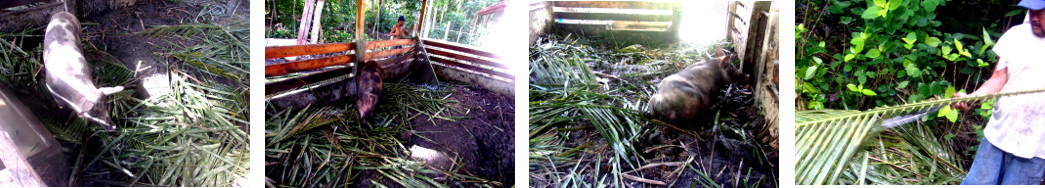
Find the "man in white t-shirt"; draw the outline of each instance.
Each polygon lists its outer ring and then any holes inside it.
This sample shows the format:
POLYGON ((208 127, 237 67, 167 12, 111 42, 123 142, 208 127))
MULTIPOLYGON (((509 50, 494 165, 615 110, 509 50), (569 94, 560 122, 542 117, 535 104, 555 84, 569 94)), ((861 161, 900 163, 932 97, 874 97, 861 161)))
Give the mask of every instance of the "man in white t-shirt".
MULTIPOLYGON (((1040 184, 1045 170, 1045 94, 1029 94, 1000 98, 995 104, 992 116, 983 131, 984 135, 971 167, 962 184, 1040 184)), ((1000 57, 992 76, 975 91, 969 94, 955 93, 955 97, 975 96, 995 93, 1045 88, 1045 62, 1040 58, 1041 50, 1045 45, 1045 0, 1023 0, 1017 5, 1029 9, 1029 23, 1014 26, 1004 33, 993 50, 1000 57)), ((956 108, 967 110, 968 104, 957 104, 956 108)))

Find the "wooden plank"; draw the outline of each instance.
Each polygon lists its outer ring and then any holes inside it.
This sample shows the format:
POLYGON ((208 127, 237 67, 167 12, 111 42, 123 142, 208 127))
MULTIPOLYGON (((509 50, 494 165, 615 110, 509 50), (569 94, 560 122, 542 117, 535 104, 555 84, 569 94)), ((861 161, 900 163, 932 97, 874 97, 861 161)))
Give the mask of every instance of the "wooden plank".
MULTIPOLYGON (((284 75, 290 73, 315 70, 330 66, 348 64, 354 61, 353 55, 340 55, 342 56, 329 57, 305 60, 269 65, 265 66, 265 77, 284 75)), ((407 53, 413 50, 415 48, 410 48, 394 49, 368 53, 364 56, 366 60, 369 60, 379 58, 384 58, 392 55, 403 54, 407 53)))
POLYGON ((305 37, 307 32, 312 24, 310 24, 312 19, 311 18, 313 9, 314 1, 316 0, 306 0, 300 23, 297 38, 297 45, 305 44, 305 37))
POLYGON ((386 47, 395 46, 411 45, 416 43, 416 39, 393 39, 395 40, 391 40, 371 41, 367 42, 367 49, 369 50, 386 47))
POLYGON ((470 54, 474 54, 495 59, 503 59, 497 55, 493 53, 464 46, 455 44, 451 44, 450 42, 446 41, 434 40, 426 39, 422 39, 425 45, 438 47, 452 50, 466 53, 470 54))
POLYGON ((381 51, 373 52, 366 53, 365 58, 367 60, 371 60, 381 58, 383 58, 394 55, 405 54, 414 50, 413 46, 408 48, 394 49, 381 51))
POLYGON ((269 65, 265 66, 265 76, 278 76, 290 73, 297 72, 314 70, 330 66, 339 65, 344 65, 353 62, 354 58, 352 55, 342 55, 340 56, 328 57, 316 59, 303 60, 285 63, 269 65))
POLYGON ((595 13, 573 12, 555 12, 553 16, 557 19, 571 19, 594 20, 612 20, 635 21, 672 21, 673 18, 672 15, 659 15, 649 14, 645 15, 641 14, 629 14, 607 13, 595 13))
POLYGON ((312 44, 308 45, 286 46, 281 46, 265 47, 265 59, 269 59, 289 57, 307 55, 322 54, 354 50, 354 43, 332 43, 328 44, 312 44))
POLYGON ((427 8, 427 0, 422 0, 422 8, 420 13, 420 17, 418 18, 417 23, 414 27, 415 28, 415 32, 413 32, 415 36, 421 36, 421 33, 420 33, 423 23, 425 15, 427 8))
POLYGON ((265 94, 268 95, 279 92, 297 88, 303 86, 332 78, 351 73, 352 69, 351 67, 343 67, 335 69, 307 75, 283 80, 267 83, 266 82, 265 89, 265 94))
POLYGON ((312 22, 311 30, 310 39, 309 43, 322 43, 321 38, 319 38, 322 33, 322 29, 321 25, 322 19, 323 7, 326 0, 319 0, 316 3, 314 13, 315 14, 312 18, 311 22, 312 22))
POLYGON ((447 51, 442 49, 432 48, 425 48, 429 54, 431 54, 467 61, 472 63, 484 65, 498 68, 503 69, 509 69, 507 66, 501 63, 479 58, 475 57, 470 54, 463 54, 456 52, 447 51))
POLYGON ((443 66, 440 64, 433 64, 434 69, 441 80, 454 80, 462 82, 474 84, 489 90, 502 94, 510 96, 514 96, 514 81, 506 81, 493 78, 489 76, 474 73, 460 70, 452 67, 443 66))
MULTIPOLYGON (((351 73, 353 67, 342 67, 334 69, 302 76, 282 80, 266 83, 265 90, 265 95, 269 95, 283 91, 294 89, 314 83, 334 78, 351 73)), ((410 66, 410 62, 414 58, 411 56, 402 56, 378 61, 378 63, 384 70, 382 75, 382 79, 391 79, 400 77, 407 73, 410 66)))
POLYGON ((493 70, 472 65, 465 64, 441 57, 437 56, 431 56, 431 59, 436 62, 447 65, 447 66, 458 67, 469 70, 498 76, 510 80, 514 80, 514 75, 504 72, 493 70))
POLYGON ((609 8, 632 9, 670 9, 674 6, 674 2, 650 2, 628 1, 555 1, 554 4, 555 7, 567 7, 590 8, 609 8))

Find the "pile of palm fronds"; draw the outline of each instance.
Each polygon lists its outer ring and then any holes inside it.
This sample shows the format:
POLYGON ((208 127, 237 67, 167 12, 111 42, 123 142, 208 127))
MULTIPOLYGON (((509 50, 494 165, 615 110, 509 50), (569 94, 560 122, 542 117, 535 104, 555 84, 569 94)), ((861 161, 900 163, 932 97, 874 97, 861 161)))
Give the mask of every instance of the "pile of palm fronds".
MULTIPOLYGON (((456 173, 460 165, 454 165, 450 171, 435 170, 424 163, 411 159, 403 139, 404 134, 417 135, 410 128, 410 120, 422 114, 434 118, 451 120, 457 117, 445 117, 448 111, 461 110, 445 104, 457 103, 457 101, 444 99, 450 91, 445 87, 441 87, 434 91, 422 87, 398 83, 385 83, 381 101, 386 104, 379 105, 373 121, 364 123, 356 119, 356 105, 351 102, 340 105, 329 105, 321 108, 309 107, 302 109, 285 109, 279 110, 271 106, 267 109, 266 134, 266 162, 267 185, 272 186, 317 187, 339 187, 369 184, 376 186, 389 186, 382 184, 392 183, 407 187, 488 186, 499 186, 499 182, 493 182, 469 175, 456 173), (431 174, 438 174, 437 178, 432 178, 431 174)), ((454 159, 455 164, 461 164, 460 159, 454 159)))
MULTIPOLYGON (((611 186, 622 187, 629 185, 625 180, 639 181, 644 180, 641 173, 642 165, 647 163, 636 146, 639 138, 647 134, 655 121, 644 115, 648 99, 655 90, 655 80, 676 72, 681 68, 709 57, 715 46, 728 47, 728 43, 720 41, 711 44, 690 46, 668 45, 658 48, 649 48, 638 45, 608 47, 603 44, 572 36, 545 35, 530 47, 529 93, 530 151, 530 186, 597 187, 611 186), (600 137, 590 137, 580 130, 594 128, 600 137), (604 150, 610 150, 611 155, 598 155, 604 150)), ((705 177, 709 187, 718 184, 705 177)), ((692 169, 692 165, 680 165, 680 169, 692 169)))
MULTIPOLYGON (((900 106, 875 108, 864 112, 852 110, 830 110, 802 111, 796 113, 796 184, 955 184, 960 182, 965 175, 955 153, 942 145, 938 139, 927 126, 919 124, 910 124, 888 129, 881 126, 884 120, 902 115, 963 102, 975 102, 988 100, 1003 96, 1040 92, 1045 90, 1034 90, 964 98, 953 98, 925 101, 900 106)), ((920 118, 913 121, 920 123, 920 118)))
MULTIPOLYGON (((168 64, 169 86, 170 93, 143 99, 135 98, 133 88, 108 97, 111 114, 118 128, 116 132, 105 132, 72 114, 42 114, 38 117, 59 140, 65 143, 67 154, 72 155, 70 185, 165 186, 236 186, 245 184, 249 166, 248 137, 248 87, 246 83, 248 72, 248 30, 246 26, 227 27, 211 25, 193 25, 188 27, 208 28, 206 32, 196 33, 178 31, 184 40, 189 41, 190 45, 172 47, 169 52, 176 60, 159 59, 161 64, 168 64), (233 82, 214 82, 210 75, 240 75, 236 77, 226 77, 233 82), (194 66, 178 66, 187 63, 194 66), (186 53, 193 51, 206 54, 186 53)), ((16 37, 2 39, 0 70, 8 72, 2 79, 24 95, 48 95, 43 88, 42 62, 38 59, 42 49, 22 50, 20 45, 10 45, 10 41, 24 41, 27 35, 11 35, 16 37)), ((89 60, 94 69, 94 74, 100 86, 128 85, 134 81, 134 72, 114 57, 89 45, 85 45, 85 54, 100 54, 89 60)), ((49 101, 32 102, 47 108, 54 108, 49 101)), ((169 36, 171 33, 152 33, 158 36, 169 36)), ((21 100, 41 100, 33 97, 25 97, 21 100)))

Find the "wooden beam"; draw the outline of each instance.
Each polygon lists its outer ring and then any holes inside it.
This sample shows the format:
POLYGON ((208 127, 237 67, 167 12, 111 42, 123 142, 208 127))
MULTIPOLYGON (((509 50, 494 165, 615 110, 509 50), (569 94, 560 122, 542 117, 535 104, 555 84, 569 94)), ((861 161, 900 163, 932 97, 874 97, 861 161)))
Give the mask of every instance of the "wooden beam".
POLYGON ((312 22, 311 33, 311 38, 310 43, 321 43, 320 40, 320 35, 322 35, 322 27, 321 23, 322 19, 321 19, 323 11, 323 8, 325 0, 318 0, 315 7, 314 14, 311 21, 312 22))
POLYGON ((411 45, 417 42, 416 41, 415 39, 396 39, 394 40, 387 40, 375 41, 371 41, 367 43, 367 49, 369 50, 386 47, 395 46, 411 45))
POLYGON ((321 72, 283 80, 271 82, 265 84, 265 95, 270 95, 282 91, 293 89, 313 83, 319 82, 325 80, 347 74, 352 71, 352 67, 344 67, 321 72))
MULTIPOLYGON (((269 95, 280 92, 299 88, 310 84, 315 83, 345 75, 352 71, 352 67, 343 67, 334 69, 310 74, 282 80, 270 82, 265 84, 265 95, 269 95)), ((413 58, 412 56, 401 56, 399 57, 378 61, 378 63, 384 70, 381 76, 384 81, 404 76, 410 69, 413 58)))
MULTIPOLYGON (((364 35, 364 31, 365 15, 363 11, 365 7, 364 0, 357 0, 356 15, 356 22, 355 37, 356 49, 366 49, 366 41, 364 35)), ((365 50, 356 50, 356 59, 361 59, 366 60, 365 54, 365 50)), ((353 66, 353 73, 358 73, 359 70, 357 66, 353 66)))
POLYGON ((465 69, 477 72, 484 73, 497 76, 506 79, 510 80, 514 80, 514 75, 505 72, 497 71, 472 65, 462 63, 449 59, 442 57, 434 56, 429 57, 434 61, 449 67, 458 67, 462 69, 465 69))
POLYGON ((433 68, 441 80, 454 80, 462 82, 474 84, 495 92, 510 96, 514 96, 514 81, 507 81, 496 79, 486 75, 478 74, 460 70, 455 68, 444 66, 440 64, 433 64, 433 68))
POLYGON ((649 14, 645 15, 641 14, 629 14, 607 13, 595 13, 573 12, 554 12, 554 18, 559 19, 571 19, 594 20, 611 20, 634 21, 672 21, 673 17, 672 15, 667 15, 649 14))
POLYGON ((336 65, 344 65, 352 63, 355 58, 351 55, 342 55, 340 56, 328 57, 316 59, 311 59, 278 64, 268 65, 265 66, 265 76, 278 76, 296 72, 309 71, 336 65))
POLYGON ((493 53, 464 46, 450 43, 451 42, 437 40, 423 39, 425 45, 448 49, 462 52, 470 54, 475 54, 477 55, 495 59, 502 60, 498 55, 493 53))
POLYGON ((366 53, 365 58, 365 60, 370 60, 379 58, 383 58, 394 55, 407 53, 413 51, 415 47, 408 47, 410 48, 405 48, 395 49, 380 51, 366 53))
POLYGON ((420 13, 420 17, 418 18, 417 23, 415 26, 415 30, 414 35, 417 36, 421 36, 421 33, 420 33, 422 26, 423 22, 427 7, 427 0, 422 0, 422 8, 420 13))
POLYGON ((443 56, 447 57, 466 61, 474 63, 498 68, 503 69, 508 69, 508 67, 501 63, 479 58, 478 57, 470 56, 472 54, 467 54, 455 53, 450 51, 446 51, 441 49, 430 48, 426 48, 427 52, 431 54, 443 56))
MULTIPOLYGON (((265 76, 278 76, 296 72, 309 71, 320 69, 330 66, 352 64, 356 58, 352 55, 343 55, 339 56, 329 57, 315 59, 303 60, 278 64, 266 65, 265 68, 265 76)), ((383 58, 394 55, 402 54, 406 54, 414 50, 414 46, 408 48, 394 49, 365 53, 364 58, 365 60, 369 60, 379 58, 383 58)))
POLYGON ((328 44, 316 44, 292 46, 281 46, 265 47, 265 59, 269 59, 309 55, 330 53, 339 52, 344 52, 354 50, 354 43, 332 43, 328 44))
POLYGON ((316 0, 306 0, 305 4, 301 19, 299 25, 299 29, 297 37, 297 44, 300 45, 305 44, 305 38, 311 25, 311 20, 314 2, 316 0))
POLYGON ((648 2, 626 1, 555 1, 553 3, 555 7, 566 7, 589 8, 607 8, 630 9, 671 9, 674 3, 670 2, 648 2))

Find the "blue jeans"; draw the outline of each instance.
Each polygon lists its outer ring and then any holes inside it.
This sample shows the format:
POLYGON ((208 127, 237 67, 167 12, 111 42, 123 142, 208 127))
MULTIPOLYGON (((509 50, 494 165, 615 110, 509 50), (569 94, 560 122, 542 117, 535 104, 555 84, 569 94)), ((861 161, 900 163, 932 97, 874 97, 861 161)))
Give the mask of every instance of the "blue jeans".
POLYGON ((961 184, 964 185, 1038 185, 1042 181, 1043 173, 1045 170, 1045 159, 1039 158, 1030 158, 1030 159, 1018 157, 997 148, 986 139, 982 139, 981 143, 979 147, 969 172, 961 184))

